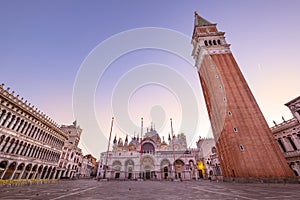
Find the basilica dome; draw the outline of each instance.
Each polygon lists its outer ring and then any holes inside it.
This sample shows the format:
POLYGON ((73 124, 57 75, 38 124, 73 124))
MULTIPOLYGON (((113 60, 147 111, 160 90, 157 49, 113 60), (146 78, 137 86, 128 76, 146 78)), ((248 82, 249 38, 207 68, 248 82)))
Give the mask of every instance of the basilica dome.
POLYGON ((157 145, 160 145, 161 141, 161 139, 159 135, 155 129, 151 127, 150 130, 148 128, 147 131, 145 134, 145 138, 148 138, 155 142, 157 145))

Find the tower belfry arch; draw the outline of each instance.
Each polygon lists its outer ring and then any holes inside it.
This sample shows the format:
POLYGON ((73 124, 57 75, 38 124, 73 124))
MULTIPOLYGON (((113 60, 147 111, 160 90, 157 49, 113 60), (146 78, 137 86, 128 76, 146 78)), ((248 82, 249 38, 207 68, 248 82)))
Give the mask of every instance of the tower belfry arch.
POLYGON ((274 139, 265 119, 230 49, 230 45, 225 41, 225 33, 217 30, 217 24, 214 24, 201 17, 195 12, 194 30, 192 38, 193 50, 192 54, 197 68, 213 133, 216 144, 223 175, 224 179, 239 178, 282 178, 293 177, 292 172, 274 139))

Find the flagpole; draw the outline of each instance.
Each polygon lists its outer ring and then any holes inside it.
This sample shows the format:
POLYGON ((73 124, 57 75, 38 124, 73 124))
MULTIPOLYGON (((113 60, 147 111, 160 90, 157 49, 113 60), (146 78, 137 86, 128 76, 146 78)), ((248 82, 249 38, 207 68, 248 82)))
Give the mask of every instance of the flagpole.
POLYGON ((143 118, 141 118, 141 130, 140 145, 140 179, 142 179, 142 141, 143 127, 143 118))
POLYGON ((109 138, 107 152, 106 153, 105 166, 103 178, 105 179, 106 177, 107 164, 108 158, 108 154, 110 146, 111 137, 113 125, 114 117, 112 117, 111 125, 109 138))
POLYGON ((172 122, 172 118, 170 118, 171 127, 171 131, 172 143, 173 157, 174 163, 174 167, 175 179, 177 179, 176 168, 175 164, 175 160, 174 145, 174 140, 173 129, 172 122))

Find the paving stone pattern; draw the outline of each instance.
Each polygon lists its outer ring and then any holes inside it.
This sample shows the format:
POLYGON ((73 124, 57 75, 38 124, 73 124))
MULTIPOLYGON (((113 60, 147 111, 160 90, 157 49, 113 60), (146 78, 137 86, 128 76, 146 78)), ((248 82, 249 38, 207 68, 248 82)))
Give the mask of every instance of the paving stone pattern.
POLYGON ((61 181, 58 183, 7 188, 0 188, 0 199, 12 200, 21 199, 28 199, 59 200, 57 199, 67 200, 71 199, 73 200, 82 199, 87 200, 102 199, 115 200, 140 199, 144 200, 165 199, 177 200, 186 199, 200 199, 215 200, 220 199, 224 200, 228 199, 233 200, 245 199, 248 200, 263 199, 274 200, 278 199, 283 200, 294 199, 292 200, 300 199, 300 184, 247 184, 231 183, 208 181, 191 181, 181 182, 159 181, 110 181, 104 182, 93 180, 77 180, 75 181, 61 181))

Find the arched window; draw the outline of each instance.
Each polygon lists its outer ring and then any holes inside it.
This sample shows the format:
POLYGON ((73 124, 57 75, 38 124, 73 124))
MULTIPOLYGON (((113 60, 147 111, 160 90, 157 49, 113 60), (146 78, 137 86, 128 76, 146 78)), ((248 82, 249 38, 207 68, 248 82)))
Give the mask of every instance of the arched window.
POLYGON ((217 45, 217 44, 216 40, 213 40, 213 44, 216 45, 217 45))
POLYGON ((35 127, 33 127, 35 126, 31 124, 31 128, 27 131, 29 131, 28 134, 29 137, 32 137, 33 131, 35 127))
POLYGON ((30 144, 29 149, 26 155, 28 158, 32 152, 33 148, 33 145, 31 145, 30 144))
POLYGON ((20 132, 19 131, 24 122, 23 118, 17 128, 16 132, 20 132))
POLYGON ((288 139, 290 143, 293 148, 293 150, 297 150, 297 148, 294 142, 290 136, 286 138, 288 139))
POLYGON ((0 162, 0 168, 1 168, 5 169, 7 166, 8 162, 7 161, 4 161, 0 162))
POLYGON ((155 150, 154 145, 150 143, 144 143, 142 146, 142 152, 145 153, 154 152, 155 150))
POLYGON ((38 153, 40 150, 39 146, 38 148, 37 146, 32 157, 35 158, 37 158, 38 153))
POLYGON ((31 130, 29 134, 29 136, 33 138, 34 137, 34 133, 35 133, 37 129, 38 128, 33 125, 31 130))
POLYGON ((21 133, 24 133, 24 131, 28 124, 28 122, 26 121, 21 131, 21 133))
POLYGON ((18 139, 15 143, 15 145, 11 152, 11 153, 15 153, 16 150, 18 146, 19 142, 19 141, 18 139))
POLYGON ((16 130, 15 129, 20 120, 20 116, 19 118, 18 116, 12 128, 12 130, 16 130))
POLYGON ((206 39, 204 42, 205 46, 208 46, 208 43, 206 39))
POLYGON ((284 152, 286 152, 286 149, 281 139, 280 138, 277 140, 279 144, 283 151, 284 152))
POLYGON ((31 125, 32 124, 28 123, 28 126, 25 130, 24 134, 27 135, 28 131, 31 127, 31 125))
POLYGON ((40 136, 40 129, 38 128, 34 136, 34 139, 38 139, 40 136))
POLYGON ((9 128, 13 123, 16 117, 17 116, 13 115, 10 121, 7 125, 7 128, 9 128))
POLYGON ((2 148, 1 151, 4 151, 5 147, 8 145, 10 138, 11 137, 7 137, 5 141, 5 143, 2 148))
POLYGON ((6 153, 10 153, 9 152, 15 141, 14 137, 10 142, 10 144, 6 151, 6 153))
POLYGON ((215 146, 213 146, 211 150, 212 152, 213 153, 217 153, 217 150, 215 146))
POLYGON ((8 119, 9 119, 11 115, 10 111, 5 118, 5 119, 2 123, 1 125, 4 126, 8 119))
POLYGON ((20 154, 21 152, 20 151, 23 145, 23 141, 22 140, 18 146, 16 153, 16 154, 20 154))
POLYGON ((25 142, 23 146, 23 148, 20 153, 20 155, 24 155, 27 148, 27 143, 25 142))
POLYGON ((6 110, 2 110, 0 117, 0 122, 1 120, 4 116, 6 112, 6 110))
POLYGON ((5 174, 4 175, 2 179, 5 180, 6 180, 10 179, 12 175, 16 168, 17 163, 15 162, 11 163, 8 167, 8 169, 7 169, 5 174))
POLYGON ((5 138, 5 136, 3 134, 0 138, 0 145, 1 145, 5 138))
POLYGON ((25 156, 27 156, 28 151, 29 153, 30 148, 30 144, 28 143, 26 147, 26 149, 24 153, 22 154, 25 156))

